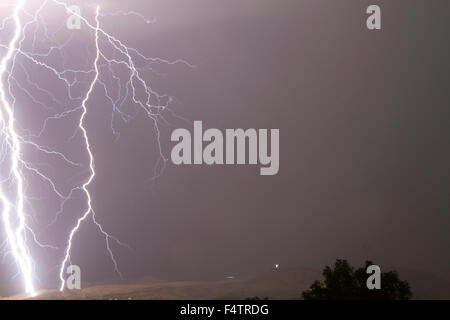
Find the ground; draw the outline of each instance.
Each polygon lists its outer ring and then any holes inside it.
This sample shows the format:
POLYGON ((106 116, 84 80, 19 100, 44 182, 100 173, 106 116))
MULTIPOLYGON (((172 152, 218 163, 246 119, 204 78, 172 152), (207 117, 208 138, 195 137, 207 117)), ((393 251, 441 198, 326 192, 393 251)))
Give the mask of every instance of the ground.
MULTIPOLYGON (((149 277, 142 278, 132 281, 108 284, 85 285, 82 290, 67 290, 61 293, 56 290, 41 290, 35 299, 99 299, 103 300, 154 299, 179 299, 183 300, 212 299, 243 299, 256 296, 272 299, 300 299, 302 291, 308 288, 313 281, 321 278, 320 271, 316 270, 299 268, 286 269, 280 268, 262 274, 256 277, 228 277, 215 281, 165 281, 149 277)), ((431 274, 415 270, 406 270, 399 270, 401 278, 408 280, 412 287, 415 299, 450 299, 450 283, 431 274)), ((21 295, 10 296, 2 299, 23 299, 28 297, 21 295)))

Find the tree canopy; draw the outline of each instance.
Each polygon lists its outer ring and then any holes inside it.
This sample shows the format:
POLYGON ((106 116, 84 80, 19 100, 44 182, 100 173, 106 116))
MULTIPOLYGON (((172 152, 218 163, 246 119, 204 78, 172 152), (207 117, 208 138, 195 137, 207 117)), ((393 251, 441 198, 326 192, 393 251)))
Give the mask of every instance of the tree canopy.
POLYGON ((336 259, 334 268, 326 266, 322 273, 324 277, 324 282, 314 281, 309 290, 303 291, 301 296, 306 300, 408 300, 413 296, 409 285, 407 281, 401 281, 396 271, 381 272, 381 288, 369 290, 366 283, 369 276, 366 272, 367 267, 374 264, 370 261, 366 261, 365 266, 356 270, 345 260, 336 259))

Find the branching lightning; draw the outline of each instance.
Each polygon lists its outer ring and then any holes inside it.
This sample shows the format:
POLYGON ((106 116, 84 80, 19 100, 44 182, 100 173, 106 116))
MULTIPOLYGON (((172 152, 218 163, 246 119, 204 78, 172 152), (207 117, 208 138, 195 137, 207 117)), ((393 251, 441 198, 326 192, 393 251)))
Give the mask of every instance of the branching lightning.
MULTIPOLYGON (((24 197, 23 180, 20 167, 20 142, 15 127, 15 121, 14 112, 6 97, 5 87, 2 80, 0 82, 0 96, 2 107, 0 114, 0 120, 2 127, 2 134, 8 146, 10 157, 10 178, 16 186, 16 192, 13 206, 2 190, 0 193, 0 197, 3 207, 2 213, 4 226, 6 231, 8 242, 14 257, 20 268, 25 284, 25 292, 31 295, 35 295, 35 291, 32 276, 32 264, 30 255, 26 246, 25 231, 24 197), (13 207, 18 224, 15 228, 12 224, 11 210, 13 207)), ((9 62, 13 58, 16 46, 22 30, 22 26, 19 16, 21 10, 24 4, 24 0, 19 0, 14 10, 13 18, 14 16, 15 32, 8 46, 7 54, 2 58, 0 65, 0 79, 4 78, 9 62)))
MULTIPOLYGON (((8 254, 12 255, 25 284, 25 291, 31 295, 37 294, 34 283, 37 278, 33 267, 37 264, 32 255, 32 246, 45 249, 61 250, 55 246, 41 243, 28 221, 39 216, 31 203, 32 198, 27 196, 28 176, 32 176, 46 185, 59 202, 59 209, 54 212, 54 218, 46 225, 49 229, 59 221, 68 203, 80 192, 85 200, 75 224, 70 230, 64 246, 62 262, 58 266, 61 292, 65 287, 65 268, 70 265, 71 251, 74 245, 77 232, 89 217, 105 238, 107 251, 113 263, 115 272, 121 275, 110 245, 111 240, 120 245, 126 245, 105 231, 95 214, 92 195, 89 190, 89 186, 96 176, 94 154, 86 125, 89 108, 95 106, 91 101, 92 94, 98 91, 111 106, 110 128, 117 139, 121 134, 114 124, 118 121, 128 122, 140 113, 124 108, 131 104, 136 106, 151 120, 157 143, 159 159, 155 167, 155 177, 160 175, 167 161, 160 142, 160 121, 166 122, 165 113, 176 116, 168 107, 175 100, 171 95, 157 93, 144 78, 144 72, 152 72, 155 65, 172 65, 180 63, 192 67, 189 63, 183 60, 170 61, 159 58, 150 58, 116 38, 101 27, 101 19, 122 16, 136 16, 147 24, 154 22, 135 12, 102 13, 97 5, 93 24, 86 16, 73 11, 68 4, 60 0, 41 0, 39 6, 29 12, 27 6, 28 0, 19 0, 14 3, 12 15, 6 17, 0 23, 0 48, 2 53, 0 67, 0 199, 3 226, 6 238, 1 248, 8 254), (76 67, 63 67, 59 64, 52 65, 52 57, 63 52, 70 42, 71 38, 61 43, 55 40, 55 33, 51 34, 42 13, 49 6, 62 8, 68 13, 78 17, 84 26, 93 36, 93 47, 96 56, 90 63, 91 67, 83 69, 76 67), (77 118, 73 131, 67 136, 66 143, 72 143, 81 132, 83 148, 88 157, 88 164, 73 160, 70 155, 42 144, 42 139, 55 122, 77 118), (70 168, 87 168, 90 176, 82 182, 76 183, 65 191, 45 168, 49 164, 30 159, 25 155, 24 148, 59 161, 70 168), (16 112, 19 102, 18 93, 26 97, 34 108, 39 107, 46 116, 37 130, 28 128, 17 119, 16 112), (66 102, 53 90, 45 87, 32 77, 31 67, 40 69, 52 76, 54 81, 65 88, 66 102), (43 34, 44 40, 48 43, 46 51, 38 50, 38 34, 43 34), (87 90, 80 94, 80 86, 87 78, 89 83, 87 90), (4 35, 9 27, 12 31, 7 43, 3 43, 4 35)), ((20 104, 21 109, 30 107, 20 104)))
POLYGON ((65 285, 64 272, 64 268, 70 257, 70 252, 72 245, 72 241, 74 236, 81 224, 88 216, 92 211, 92 200, 88 188, 89 185, 95 177, 94 158, 92 152, 87 131, 83 124, 87 113, 87 109, 86 105, 97 81, 99 77, 98 61, 100 57, 99 40, 99 8, 97 5, 96 12, 96 16, 95 39, 96 55, 94 63, 95 75, 86 94, 86 95, 82 102, 82 114, 79 123, 79 128, 81 129, 86 145, 86 149, 89 156, 89 163, 90 175, 88 180, 83 184, 82 188, 85 193, 87 200, 87 208, 83 215, 77 220, 77 224, 71 231, 69 236, 68 243, 65 253, 64 259, 61 265, 60 272, 60 278, 61 282, 60 291, 63 291, 65 285))

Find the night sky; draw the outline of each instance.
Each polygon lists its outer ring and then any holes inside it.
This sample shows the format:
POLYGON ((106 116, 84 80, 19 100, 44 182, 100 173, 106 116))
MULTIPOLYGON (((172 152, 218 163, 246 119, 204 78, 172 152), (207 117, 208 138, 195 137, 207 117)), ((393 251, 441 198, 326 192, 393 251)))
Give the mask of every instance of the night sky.
MULTIPOLYGON (((171 280, 199 280, 220 279, 229 274, 254 275, 270 269, 275 265, 320 269, 338 258, 345 258, 357 266, 369 258, 384 268, 407 268, 430 272, 449 280, 450 246, 450 128, 450 81, 449 2, 444 0, 425 1, 307 0, 243 0, 217 1, 197 0, 149 1, 130 0, 126 1, 98 1, 103 12, 134 11, 157 21, 153 24, 146 24, 134 16, 102 17, 104 28, 128 44, 151 56, 173 60, 181 58, 196 66, 192 68, 182 64, 156 67, 158 74, 148 74, 147 78, 157 90, 177 97, 171 107, 180 118, 169 116, 170 124, 161 123, 161 141, 164 153, 169 156, 174 143, 170 142, 171 131, 182 126, 192 131, 192 124, 181 119, 202 120, 204 128, 280 128, 280 170, 276 176, 259 176, 259 166, 176 166, 169 163, 160 177, 152 179, 158 154, 153 124, 131 104, 125 107, 136 111, 136 117, 127 123, 116 121, 121 136, 117 140, 110 128, 111 109, 100 87, 96 87, 88 106, 87 126, 94 152, 97 175, 90 188, 97 218, 107 231, 129 245, 131 249, 111 244, 125 281, 147 276, 171 280), (382 8, 382 31, 369 31, 366 27, 366 7, 376 3, 382 8)), ((58 269, 68 232, 83 209, 82 194, 69 203, 55 224, 46 228, 58 209, 58 202, 51 198, 49 192, 36 186, 38 179, 30 178, 30 189, 37 217, 33 224, 40 241, 58 246, 59 250, 32 249, 42 289, 58 287, 58 269)), ((89 220, 75 238, 71 262, 81 267, 84 283, 118 281, 105 247, 105 239, 89 220)), ((74 117, 50 127, 40 141, 64 151, 79 162, 87 162, 80 135, 71 145, 64 142, 74 131, 74 117)), ((64 57, 53 57, 56 66, 67 60, 77 66, 89 66, 93 60, 92 36, 85 28, 77 33, 64 57)), ((87 169, 69 169, 49 159, 40 159, 29 150, 28 157, 51 164, 46 169, 66 193, 69 183, 87 178, 87 169)), ((13 262, 7 257, 0 266, 0 294, 10 294, 22 290, 13 262)), ((17 116, 26 127, 36 130, 42 121, 42 110, 25 103, 17 107, 17 116)), ((50 77, 31 69, 32 78, 62 95, 64 91, 50 77)), ((65 13, 56 7, 45 13, 52 24, 60 25, 65 13)), ((83 1, 83 14, 93 20, 91 1, 83 1)), ((0 7, 2 19, 10 8, 0 7)), ((0 43, 6 43, 7 32, 1 34, 0 43)), ((81 95, 90 78, 78 88, 81 95)), ((27 102, 25 95, 17 90, 17 95, 27 102)), ((44 51, 46 43, 36 45, 44 51)))

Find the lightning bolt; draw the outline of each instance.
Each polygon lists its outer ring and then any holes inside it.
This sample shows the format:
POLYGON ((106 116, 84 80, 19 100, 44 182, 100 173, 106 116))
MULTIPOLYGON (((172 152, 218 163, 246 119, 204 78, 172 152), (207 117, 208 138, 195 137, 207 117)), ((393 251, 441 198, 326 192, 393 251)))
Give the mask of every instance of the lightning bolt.
POLYGON ((11 175, 9 179, 13 180, 16 186, 16 197, 14 205, 12 205, 3 191, 0 192, 0 199, 3 206, 2 214, 4 227, 5 227, 9 246, 19 267, 25 283, 25 292, 33 296, 36 294, 33 283, 32 270, 32 261, 27 247, 25 241, 25 231, 24 196, 24 184, 21 172, 20 163, 20 156, 21 152, 20 145, 20 140, 15 128, 15 119, 14 112, 6 97, 5 86, 3 81, 8 65, 13 57, 14 53, 22 31, 22 25, 19 15, 24 5, 25 0, 18 0, 13 15, 15 30, 8 47, 7 53, 2 59, 0 65, 0 99, 2 107, 0 114, 0 120, 2 127, 2 134, 6 139, 9 149, 10 157, 11 175), (15 228, 11 221, 11 212, 12 206, 19 224, 15 228))
POLYGON ((83 223, 90 218, 106 241, 106 249, 114 266, 114 271, 121 276, 110 242, 129 247, 107 232, 100 223, 93 207, 93 196, 88 188, 96 176, 94 156, 85 122, 88 115, 88 104, 94 91, 102 94, 111 107, 110 125, 113 135, 118 139, 121 132, 114 126, 118 119, 126 123, 140 115, 137 111, 124 110, 125 106, 134 105, 150 119, 156 139, 159 156, 154 168, 154 180, 162 174, 167 160, 162 149, 160 122, 171 125, 166 115, 190 122, 176 114, 168 107, 177 99, 167 94, 161 94, 154 90, 145 78, 144 73, 149 72, 159 75, 154 68, 160 65, 170 65, 181 64, 188 67, 196 67, 183 60, 169 60, 148 57, 135 48, 129 46, 103 29, 100 20, 120 16, 134 16, 149 24, 155 22, 138 13, 121 11, 113 13, 101 13, 98 5, 95 10, 95 22, 72 10, 68 4, 60 0, 43 0, 33 13, 27 11, 25 5, 28 0, 16 0, 13 14, 0 22, 0 33, 13 24, 13 35, 7 44, 0 42, 0 48, 6 52, 0 63, 0 201, 6 239, 0 247, 3 253, 12 254, 25 284, 25 291, 32 296, 36 294, 33 280, 38 278, 33 268, 36 264, 31 255, 31 247, 26 244, 30 241, 41 249, 60 250, 55 246, 41 243, 36 233, 27 222, 32 216, 37 222, 39 215, 31 203, 33 199, 26 195, 26 187, 32 184, 25 178, 30 174, 44 183, 59 201, 59 208, 45 230, 49 230, 62 216, 68 202, 77 198, 77 193, 82 192, 83 210, 65 241, 62 261, 58 266, 59 271, 60 291, 64 290, 65 284, 64 270, 70 261, 75 238, 83 223), (95 57, 91 67, 84 69, 67 67, 64 63, 58 67, 51 64, 55 55, 62 54, 71 41, 72 33, 62 44, 55 40, 55 33, 50 32, 42 14, 48 6, 56 6, 77 17, 94 36, 95 57), (67 138, 65 143, 73 143, 78 133, 82 133, 83 147, 89 159, 87 165, 74 160, 68 155, 39 142, 48 131, 54 122, 70 119, 80 113, 75 129, 67 138), (89 175, 85 182, 73 184, 66 192, 45 169, 51 165, 28 160, 22 148, 31 149, 46 157, 51 157, 73 168, 87 168, 89 175), (38 130, 26 128, 14 115, 16 105, 24 106, 16 97, 15 90, 20 91, 33 106, 41 108, 43 114, 47 114, 38 130), (63 101, 56 91, 41 86, 39 81, 33 80, 30 68, 39 68, 63 86, 67 101, 63 101), (75 93, 83 79, 90 77, 88 88, 84 94, 75 93), (36 49, 40 43, 38 34, 43 34, 47 49, 43 52, 36 49), (56 109, 61 106, 69 107, 62 111, 56 109), (16 76, 20 72, 22 77, 16 76))
POLYGON ((65 256, 61 265, 60 272, 60 278, 61 282, 60 291, 63 291, 65 285, 64 270, 66 264, 70 258, 70 252, 72 245, 72 240, 79 228, 81 224, 89 215, 92 211, 92 199, 88 187, 95 177, 94 158, 89 141, 88 133, 84 125, 84 121, 87 113, 87 109, 86 105, 97 81, 99 77, 99 71, 98 64, 100 56, 99 41, 99 27, 100 23, 98 19, 99 17, 99 8, 97 5, 95 19, 96 23, 95 32, 95 38, 96 56, 94 62, 95 75, 86 94, 86 95, 81 104, 83 111, 79 123, 79 127, 82 131, 89 157, 89 163, 90 175, 88 180, 83 184, 82 188, 87 198, 87 208, 83 215, 78 219, 75 227, 71 231, 69 236, 68 243, 65 253, 65 256))

